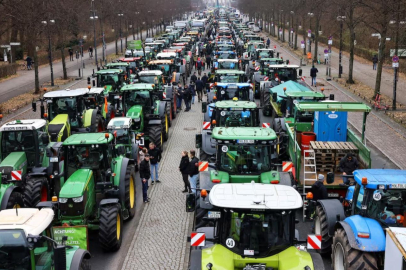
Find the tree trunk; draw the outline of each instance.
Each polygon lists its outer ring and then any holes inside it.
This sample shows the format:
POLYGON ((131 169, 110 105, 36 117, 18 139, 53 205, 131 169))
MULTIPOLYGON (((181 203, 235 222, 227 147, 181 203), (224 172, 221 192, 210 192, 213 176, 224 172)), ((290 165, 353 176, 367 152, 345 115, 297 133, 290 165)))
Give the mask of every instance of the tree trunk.
POLYGON ((349 73, 347 83, 352 84, 354 84, 353 75, 354 54, 354 47, 355 36, 354 27, 351 27, 350 30, 350 44, 349 51, 350 49, 349 66, 349 73))
POLYGON ((305 24, 305 20, 306 16, 305 18, 306 15, 303 15, 302 31, 304 43, 303 55, 306 55, 306 35, 305 24))
POLYGON ((298 18, 296 17, 295 31, 295 35, 294 48, 296 50, 298 49, 297 45, 298 35, 298 18))
POLYGON ((284 14, 283 13, 281 17, 282 21, 282 42, 285 42, 285 23, 286 19, 284 14))
POLYGON ((62 45, 60 49, 61 53, 62 64, 63 72, 63 79, 66 80, 68 79, 67 72, 66 64, 66 60, 64 52, 65 47, 63 46, 62 45))
POLYGON ((38 94, 40 92, 39 79, 39 67, 37 51, 34 45, 34 65, 35 83, 35 92, 33 93, 38 94))
POLYGON ((318 57, 318 45, 319 29, 320 17, 316 17, 316 23, 315 32, 315 36, 314 53, 314 62, 317 63, 318 57))
POLYGON ((385 57, 384 56, 385 49, 386 43, 387 30, 387 26, 385 26, 382 31, 381 36, 379 47, 379 57, 378 61, 377 72, 375 88, 374 95, 380 93, 381 81, 382 71, 385 57))

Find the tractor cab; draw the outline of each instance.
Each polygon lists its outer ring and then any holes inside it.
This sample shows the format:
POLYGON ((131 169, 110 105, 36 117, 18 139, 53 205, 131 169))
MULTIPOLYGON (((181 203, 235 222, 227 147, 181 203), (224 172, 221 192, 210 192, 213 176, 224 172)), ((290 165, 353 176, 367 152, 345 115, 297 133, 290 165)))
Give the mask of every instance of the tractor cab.
POLYGON ((213 52, 214 56, 217 60, 224 59, 231 59, 229 60, 237 59, 237 55, 235 51, 217 51, 213 52))
POLYGON ((255 54, 258 49, 265 49, 266 47, 266 46, 263 42, 253 41, 251 42, 249 42, 245 43, 244 47, 246 48, 246 53, 248 53, 255 54))
POLYGON ((161 71, 162 73, 162 83, 165 84, 165 82, 170 82, 172 79, 173 74, 180 71, 180 67, 179 66, 175 64, 174 59, 170 59, 172 60, 154 60, 149 62, 148 65, 149 71, 161 71))
POLYGON ((93 86, 101 87, 105 87, 107 92, 114 91, 118 90, 127 80, 127 74, 121 69, 105 69, 97 71, 93 77, 97 78, 96 79, 96 84, 94 81, 93 86))
POLYGON ((131 76, 134 76, 135 73, 143 67, 142 57, 126 57, 128 56, 120 58, 119 57, 119 61, 123 63, 127 63, 129 64, 130 72, 131 76))
MULTIPOLYGON (((152 84, 154 85, 154 89, 158 90, 163 88, 164 83, 165 85, 164 73, 161 68, 158 70, 145 70, 138 73, 138 83, 145 84, 152 84)), ((153 66, 150 67, 156 67, 157 65, 153 66)), ((169 65, 169 64, 170 63, 166 64, 169 65)))
POLYGON ((217 61, 212 64, 214 64, 214 68, 217 69, 239 70, 240 62, 238 59, 218 59, 217 61))
POLYGON ((216 44, 214 47, 214 50, 217 51, 222 51, 224 52, 229 51, 233 51, 235 50, 235 46, 233 44, 221 43, 220 44, 216 44))
POLYGON ((281 58, 261 58, 258 60, 254 61, 255 63, 254 67, 259 67, 259 72, 262 74, 267 74, 270 66, 277 65, 282 65, 284 64, 284 60, 281 58))
POLYGON ((251 42, 262 43, 263 45, 264 40, 265 39, 260 36, 256 35, 245 35, 244 38, 245 38, 245 42, 251 42))
POLYGON ((297 81, 302 75, 302 71, 299 66, 295 65, 288 65, 279 64, 275 65, 268 65, 268 70, 267 74, 262 74, 269 78, 269 81, 275 81, 276 83, 277 84, 281 84, 287 81, 297 81), (297 70, 299 69, 299 75, 297 71, 297 70))
POLYGON ((275 57, 275 53, 274 49, 257 49, 254 55, 254 60, 258 60, 262 58, 273 58, 275 57))
POLYGON ((244 71, 234 70, 216 70, 215 73, 215 82, 228 83, 241 83, 246 82, 245 77, 245 73, 244 71))
MULTIPOLYGON (((116 148, 122 146, 126 149, 124 155, 128 158, 132 159, 137 160, 138 154, 138 147, 139 143, 136 145, 135 135, 130 128, 133 123, 133 119, 126 117, 116 117, 110 121, 107 126, 107 130, 114 135, 116 148)), ((142 142, 142 146, 144 145, 142 142)))
POLYGON ((210 103, 218 101, 230 100, 234 100, 234 99, 242 101, 254 101, 253 93, 251 84, 247 83, 215 83, 213 91, 208 92, 208 102, 210 103))
POLYGON ((130 77, 131 72, 132 74, 132 70, 130 64, 126 61, 118 61, 120 62, 109 63, 104 66, 104 69, 121 70, 123 71, 121 73, 124 77, 124 81, 127 82, 129 81, 127 81, 130 77))

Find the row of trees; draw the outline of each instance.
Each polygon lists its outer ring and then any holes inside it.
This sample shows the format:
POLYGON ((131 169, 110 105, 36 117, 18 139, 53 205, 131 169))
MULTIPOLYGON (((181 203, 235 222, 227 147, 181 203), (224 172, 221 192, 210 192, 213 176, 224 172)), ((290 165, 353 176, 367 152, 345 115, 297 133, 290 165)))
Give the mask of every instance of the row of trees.
MULTIPOLYGON (((149 1, 139 0, 48 0, 0 0, 0 44, 7 44, 11 42, 20 42, 25 55, 33 57, 34 61, 38 63, 38 55, 44 52, 48 52, 50 42, 52 46, 52 51, 57 51, 62 58, 65 79, 67 77, 65 64, 64 60, 67 48, 77 46, 80 40, 86 38, 88 46, 93 45, 94 29, 92 19, 95 23, 97 45, 101 45, 102 36, 119 39, 121 34, 123 38, 128 35, 135 34, 141 30, 149 29, 153 26, 161 26, 191 9, 190 0, 153 0, 149 1)), ((38 66, 35 64, 36 82, 36 89, 39 90, 38 75, 38 66)), ((16 47, 12 47, 12 52, 14 60, 16 47)))
POLYGON ((248 13, 251 19, 258 19, 264 22, 269 22, 267 31, 285 41, 285 29, 293 29, 295 34, 292 41, 290 35, 288 40, 298 47, 297 33, 302 34, 306 44, 307 30, 311 30, 314 35, 314 59, 317 60, 318 54, 318 44, 321 38, 321 32, 324 41, 331 35, 335 41, 334 46, 340 43, 340 36, 349 54, 349 66, 348 83, 354 83, 353 76, 353 67, 355 51, 361 47, 365 53, 361 56, 372 58, 376 54, 378 59, 377 73, 375 87, 375 94, 380 92, 382 69, 385 61, 389 56, 389 49, 395 49, 395 54, 398 54, 398 50, 402 45, 406 45, 406 0, 287 0, 283 1, 271 0, 238 0, 237 7, 244 13, 248 13), (283 32, 282 37, 278 35, 280 28, 283 32))

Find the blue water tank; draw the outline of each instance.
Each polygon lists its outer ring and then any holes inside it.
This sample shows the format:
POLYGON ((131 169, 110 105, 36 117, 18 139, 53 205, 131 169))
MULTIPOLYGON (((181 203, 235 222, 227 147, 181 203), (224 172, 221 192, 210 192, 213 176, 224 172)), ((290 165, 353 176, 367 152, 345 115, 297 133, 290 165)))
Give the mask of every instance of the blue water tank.
POLYGON ((317 111, 314 115, 314 132, 317 136, 317 141, 332 141, 334 142, 347 141, 347 124, 348 112, 331 112, 317 111))

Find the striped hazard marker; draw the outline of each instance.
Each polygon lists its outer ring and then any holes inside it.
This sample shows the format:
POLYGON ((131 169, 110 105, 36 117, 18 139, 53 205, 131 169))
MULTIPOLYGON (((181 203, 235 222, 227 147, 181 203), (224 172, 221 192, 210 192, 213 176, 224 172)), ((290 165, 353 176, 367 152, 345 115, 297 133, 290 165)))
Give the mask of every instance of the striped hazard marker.
POLYGON ((301 79, 303 81, 305 81, 305 76, 302 76, 301 79))
POLYGON ((253 83, 250 84, 252 89, 253 87, 254 89, 254 84, 253 83))
POLYGON ((264 79, 264 81, 269 81, 269 77, 265 76, 264 79))
POLYGON ((211 123, 209 122, 203 122, 203 130, 207 130, 211 128, 211 123))
POLYGON ((292 172, 293 167, 293 163, 291 162, 283 162, 282 165, 282 171, 285 172, 292 172))
POLYGON ((262 128, 270 128, 270 123, 262 123, 262 128))
POLYGON ((209 165, 207 161, 200 161, 199 164, 199 172, 206 171, 208 171, 208 165, 209 165))
POLYGON ((166 99, 166 92, 163 92, 163 98, 166 99))
POLYGON ((258 66, 254 68, 256 69, 254 70, 259 71, 260 67, 258 66))
POLYGON ((22 171, 20 170, 16 171, 12 171, 11 173, 11 176, 12 180, 16 180, 18 181, 22 180, 22 171))
POLYGON ((192 232, 191 235, 191 246, 205 246, 205 233, 198 233, 192 232))
POLYGON ((212 89, 213 88, 215 84, 214 83, 210 83, 210 89, 212 89))
POLYGON ((308 235, 307 240, 307 249, 321 249, 321 244, 322 236, 320 235, 308 235))

